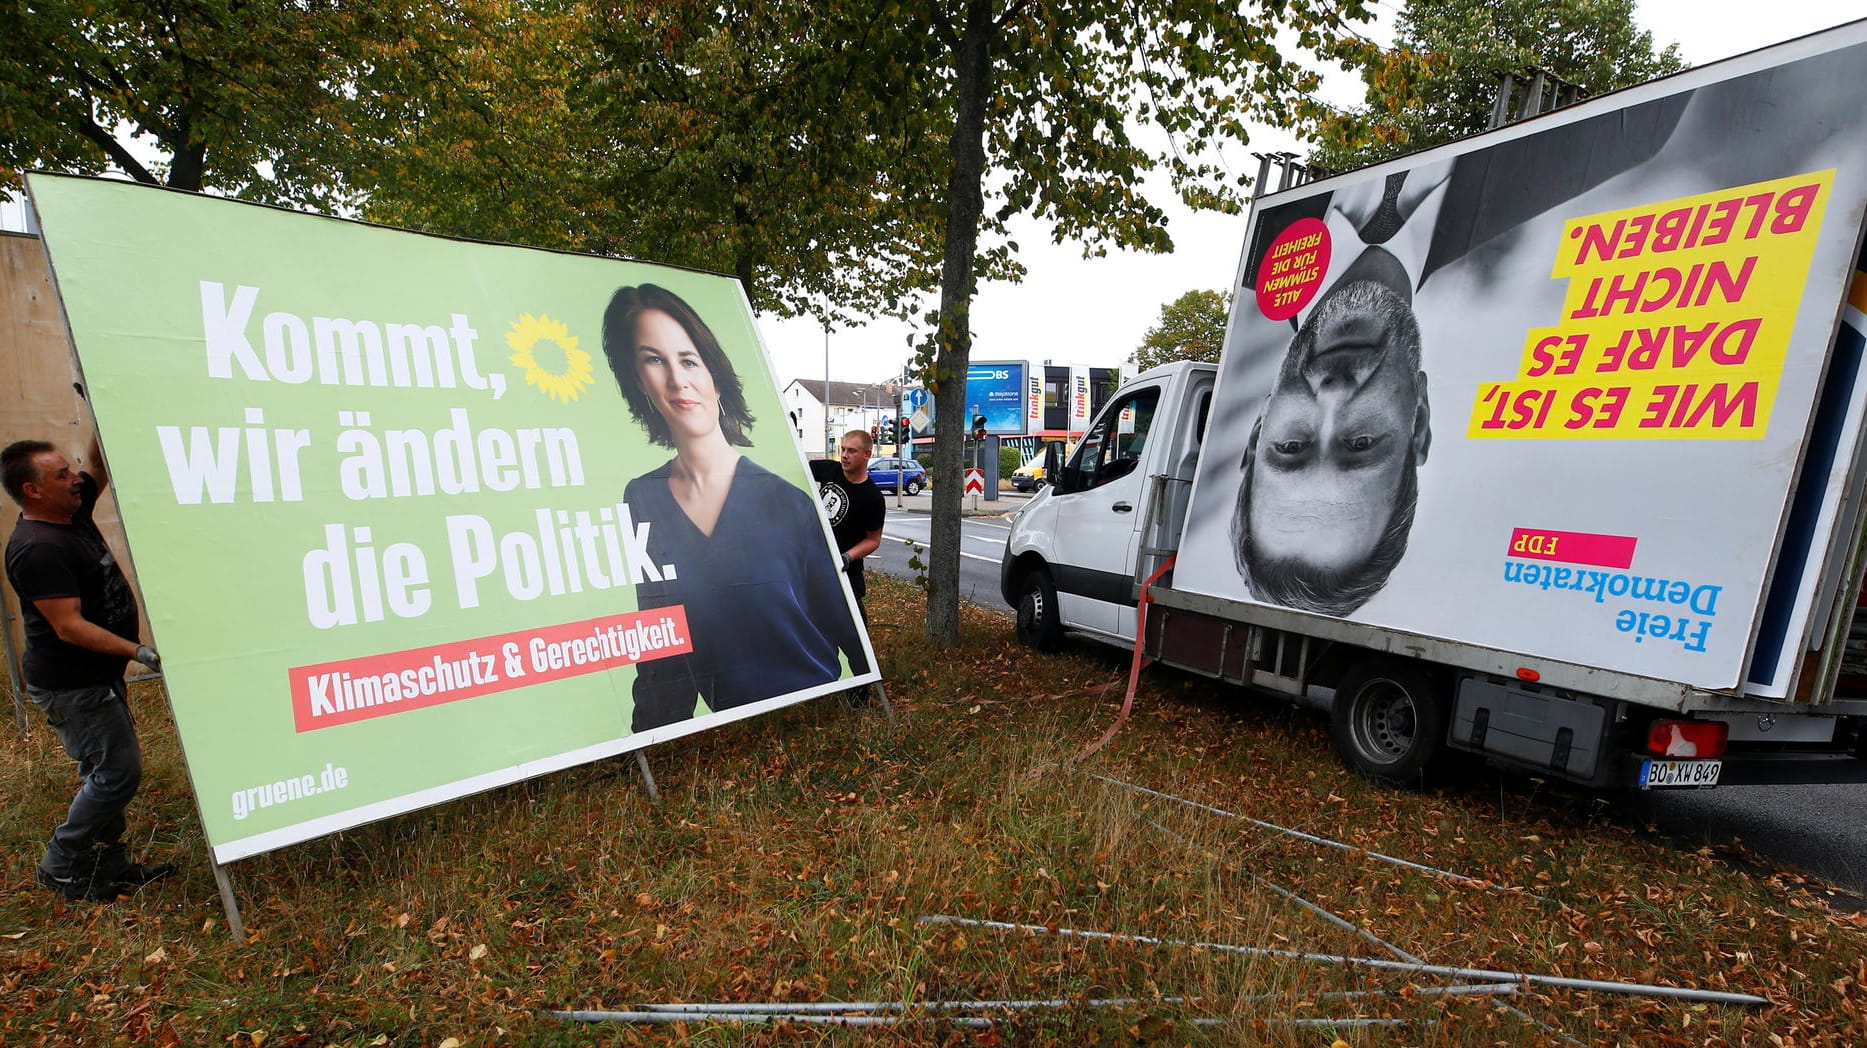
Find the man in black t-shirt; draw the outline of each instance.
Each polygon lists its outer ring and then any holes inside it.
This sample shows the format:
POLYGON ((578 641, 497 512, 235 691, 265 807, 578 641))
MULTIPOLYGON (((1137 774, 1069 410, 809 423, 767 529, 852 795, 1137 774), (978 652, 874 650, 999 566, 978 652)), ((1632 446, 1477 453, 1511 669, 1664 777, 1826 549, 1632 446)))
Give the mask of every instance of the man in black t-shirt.
MULTIPOLYGON (((867 466, 872 453, 873 437, 867 430, 850 430, 840 439, 838 448, 840 463, 814 461, 810 463, 813 478, 818 482, 819 496, 832 527, 834 542, 841 552, 845 571, 864 622, 866 617, 863 558, 880 548, 886 505, 878 487, 868 475, 867 466)), ((865 685, 847 694, 845 701, 852 708, 865 706, 869 698, 869 687, 865 685)))
POLYGON ((160 661, 154 649, 138 643, 138 615, 133 593, 91 515, 108 478, 94 444, 90 455, 99 475, 77 472, 50 442, 18 441, 0 452, 0 482, 23 510, 5 550, 5 572, 21 602, 26 638, 24 669, 28 696, 43 711, 69 756, 78 763, 81 784, 64 823, 56 828, 35 874, 39 883, 68 898, 108 900, 174 873, 173 865, 132 863, 124 849, 125 810, 140 784, 143 765, 122 673, 131 658, 159 671, 160 661))
POLYGON ((843 557, 845 571, 865 622, 863 558, 878 549, 881 543, 886 507, 882 494, 868 474, 867 467, 872 451, 872 436, 867 430, 850 430, 839 441, 839 463, 813 461, 810 468, 819 488, 819 496, 832 527, 834 540, 843 557))

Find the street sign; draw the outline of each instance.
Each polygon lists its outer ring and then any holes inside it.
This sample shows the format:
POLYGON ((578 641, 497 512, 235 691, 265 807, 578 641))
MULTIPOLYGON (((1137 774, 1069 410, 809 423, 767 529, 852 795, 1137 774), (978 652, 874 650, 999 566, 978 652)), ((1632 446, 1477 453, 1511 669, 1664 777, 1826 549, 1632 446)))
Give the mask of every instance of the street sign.
POLYGON ((984 491, 984 479, 983 470, 976 468, 970 468, 965 471, 964 494, 973 495, 982 495, 984 491))
POLYGON ((917 435, 926 435, 932 427, 932 400, 927 390, 923 387, 916 387, 904 391, 911 431, 917 435))

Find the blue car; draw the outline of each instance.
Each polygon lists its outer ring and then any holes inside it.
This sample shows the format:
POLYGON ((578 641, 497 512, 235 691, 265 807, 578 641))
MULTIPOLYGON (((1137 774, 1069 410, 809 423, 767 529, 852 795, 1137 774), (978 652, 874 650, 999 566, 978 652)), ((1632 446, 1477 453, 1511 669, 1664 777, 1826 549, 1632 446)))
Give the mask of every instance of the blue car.
POLYGON ((869 476, 879 488, 892 493, 899 489, 907 495, 916 495, 927 486, 927 472, 916 460, 890 457, 872 459, 868 467, 869 476))

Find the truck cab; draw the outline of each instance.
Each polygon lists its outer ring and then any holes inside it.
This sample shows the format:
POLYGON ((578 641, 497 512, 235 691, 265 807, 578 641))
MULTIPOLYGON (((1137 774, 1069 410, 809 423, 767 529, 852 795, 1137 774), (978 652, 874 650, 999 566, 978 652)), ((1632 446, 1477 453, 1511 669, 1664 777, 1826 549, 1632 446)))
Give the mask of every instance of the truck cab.
POLYGON ((1164 545, 1160 536, 1175 533, 1190 489, 1216 379, 1215 365, 1180 361, 1138 375, 1108 401, 1071 454, 1061 463, 1052 482, 1017 515, 1001 569, 1001 593, 1016 610, 1020 638, 1040 648, 1053 648, 1067 632, 1125 645, 1134 642, 1138 597, 1137 566, 1164 545), (1147 511, 1163 476, 1166 490, 1178 496, 1154 513, 1147 511))

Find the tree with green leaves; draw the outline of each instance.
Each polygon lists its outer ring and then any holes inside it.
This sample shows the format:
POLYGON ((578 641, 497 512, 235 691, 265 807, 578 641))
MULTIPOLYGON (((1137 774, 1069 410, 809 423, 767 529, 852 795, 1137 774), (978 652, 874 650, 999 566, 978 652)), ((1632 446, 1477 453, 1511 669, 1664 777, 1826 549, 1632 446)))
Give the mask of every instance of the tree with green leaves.
POLYGON ((828 327, 883 313, 905 317, 932 284, 940 252, 938 211, 928 204, 946 139, 941 97, 911 105, 875 93, 896 88, 907 51, 873 38, 900 28, 867 9, 784 0, 715 4, 684 0, 387 0, 266 5, 227 0, 37 0, 0 9, 0 175, 36 166, 88 174, 114 168, 140 181, 331 212, 448 235, 641 258, 735 274, 761 311, 816 316, 828 327))
POLYGON ((387 0, 270 4, 223 0, 37 0, 0 6, 0 10, 0 176, 38 167, 88 174, 114 168, 139 181, 190 190, 210 189, 278 204, 333 211, 354 199, 354 185, 345 178, 346 146, 368 114, 356 85, 374 69, 425 66, 432 53, 410 43, 428 38, 457 14, 456 4, 387 0))
MULTIPOLYGON (((909 107, 875 93, 895 86, 890 67, 906 60, 899 48, 877 44, 879 20, 864 8, 781 0, 706 4, 686 0, 487 0, 504 11, 478 23, 483 45, 459 57, 469 75, 431 85, 422 120, 393 125, 372 149, 368 218, 435 232, 630 257, 730 273, 741 278, 756 309, 838 326, 881 313, 904 316, 931 282, 939 236, 930 210, 904 205, 904 187, 926 185, 942 144, 939 98, 909 107)), ((424 85, 409 82, 395 91, 419 95, 424 85)))
POLYGON ((441 36, 426 45, 435 57, 424 65, 387 65, 370 70, 361 101, 369 115, 350 147, 350 179, 367 190, 360 208, 366 220, 435 233, 569 251, 596 251, 601 240, 583 215, 606 210, 593 188, 589 160, 602 142, 602 133, 578 107, 577 91, 592 64, 594 19, 587 6, 504 0, 476 0, 471 31, 441 36), (435 75, 435 65, 444 66, 448 75, 435 75))
POLYGON ((1130 360, 1139 372, 1168 363, 1182 360, 1218 362, 1223 347, 1230 297, 1222 292, 1207 290, 1193 290, 1162 306, 1159 322, 1148 330, 1130 360))
POLYGON ((1503 76, 1511 75, 1521 84, 1538 68, 1593 96, 1683 69, 1676 43, 1656 51, 1653 35, 1634 23, 1634 0, 1410 0, 1398 18, 1395 46, 1361 71, 1368 90, 1363 107, 1333 114, 1316 127, 1319 145, 1309 162, 1320 171, 1337 173, 1486 131, 1503 76))
MULTIPOLYGON (((1248 124, 1296 125, 1322 114, 1312 96, 1320 81, 1310 62, 1362 60, 1369 46, 1349 28, 1369 15, 1362 1, 1289 0, 1244 4, 1189 0, 1094 0, 1073 5, 1018 0, 942 0, 898 11, 910 25, 901 40, 921 33, 931 45, 914 51, 912 95, 952 99, 942 203, 945 248, 936 325, 919 358, 940 418, 962 417, 964 380, 972 345, 970 311, 980 272, 982 233, 993 238, 1010 216, 1024 214, 1049 224, 1057 242, 1078 241, 1090 257, 1114 247, 1158 252, 1172 249, 1164 213, 1139 191, 1144 174, 1163 169, 1191 206, 1236 209, 1247 175, 1230 171, 1215 157, 1222 144, 1246 142, 1248 124)), ((937 647, 958 642, 961 442, 940 441, 935 450, 927 637, 937 647)))

